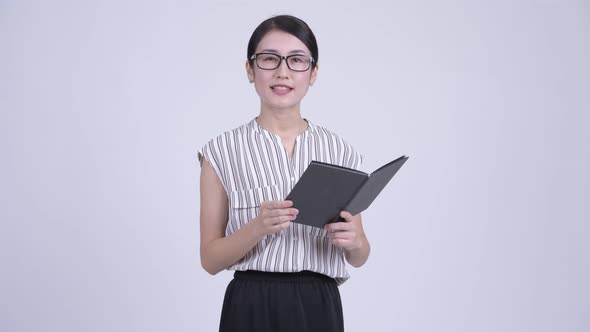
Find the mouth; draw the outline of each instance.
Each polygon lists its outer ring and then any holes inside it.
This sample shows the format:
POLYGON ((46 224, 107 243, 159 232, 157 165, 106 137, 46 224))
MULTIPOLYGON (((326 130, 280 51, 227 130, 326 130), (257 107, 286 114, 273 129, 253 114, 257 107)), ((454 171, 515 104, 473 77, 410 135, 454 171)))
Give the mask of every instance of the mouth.
POLYGON ((277 91, 290 91, 294 89, 289 86, 280 84, 279 85, 275 85, 271 86, 271 89, 277 91))
POLYGON ((286 85, 278 84, 279 85, 274 85, 270 87, 273 92, 274 93, 278 95, 285 95, 292 91, 294 89, 291 87, 286 85))

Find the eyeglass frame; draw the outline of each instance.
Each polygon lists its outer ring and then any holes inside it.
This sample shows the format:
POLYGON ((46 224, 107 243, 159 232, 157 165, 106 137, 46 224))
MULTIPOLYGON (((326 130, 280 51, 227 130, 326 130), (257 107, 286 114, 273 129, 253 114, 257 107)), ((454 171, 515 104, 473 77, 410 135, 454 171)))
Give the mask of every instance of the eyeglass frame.
POLYGON ((262 70, 275 70, 280 67, 280 66, 284 60, 289 70, 296 72, 305 72, 311 69, 316 60, 311 56, 310 56, 303 54, 294 54, 286 56, 283 56, 275 53, 265 52, 259 52, 261 53, 256 53, 251 56, 250 60, 255 62, 257 67, 262 70), (277 66, 275 68, 269 69, 261 68, 256 59, 259 55, 264 55, 262 54, 273 55, 279 57, 279 61, 277 66), (304 57, 306 57, 310 59, 310 63, 308 68, 304 70, 296 70, 291 68, 289 64, 288 59, 295 56, 304 57))

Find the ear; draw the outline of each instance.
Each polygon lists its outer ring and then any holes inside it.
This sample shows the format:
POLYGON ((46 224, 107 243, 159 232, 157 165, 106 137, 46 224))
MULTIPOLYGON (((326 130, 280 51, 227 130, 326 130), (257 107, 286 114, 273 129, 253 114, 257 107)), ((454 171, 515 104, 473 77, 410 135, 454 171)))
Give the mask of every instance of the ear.
POLYGON ((319 70, 319 66, 320 65, 316 64, 311 73, 310 81, 310 85, 311 85, 315 84, 316 78, 317 80, 317 75, 319 70))
POLYGON ((252 67, 251 66, 249 61, 246 61, 245 67, 246 67, 247 76, 249 81, 254 81, 254 72, 252 67))

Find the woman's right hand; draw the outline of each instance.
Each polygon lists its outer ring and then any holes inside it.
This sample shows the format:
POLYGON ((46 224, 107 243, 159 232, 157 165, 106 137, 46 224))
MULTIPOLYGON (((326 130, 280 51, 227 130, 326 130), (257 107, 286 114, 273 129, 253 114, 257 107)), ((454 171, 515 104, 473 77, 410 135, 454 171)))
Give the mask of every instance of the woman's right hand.
POLYGON ((259 215, 251 221, 256 225, 257 233, 263 236, 276 233, 285 229, 288 228, 296 217, 299 211, 292 207, 292 201, 265 201, 261 203, 259 215))

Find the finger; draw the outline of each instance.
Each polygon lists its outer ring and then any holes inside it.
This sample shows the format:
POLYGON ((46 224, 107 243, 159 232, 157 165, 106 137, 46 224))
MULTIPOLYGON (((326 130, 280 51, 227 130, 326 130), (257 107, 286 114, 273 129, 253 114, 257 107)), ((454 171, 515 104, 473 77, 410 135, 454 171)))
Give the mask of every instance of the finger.
POLYGON ((340 213, 340 217, 342 217, 347 222, 351 222, 353 217, 349 212, 345 211, 341 211, 340 213))
POLYGON ((291 215, 284 215, 280 216, 274 217, 268 219, 270 223, 270 224, 274 225, 281 224, 286 222, 291 221, 295 219, 295 217, 291 215))
POLYGON ((267 210, 266 216, 273 217, 285 215, 291 215, 296 216, 299 212, 297 209, 293 208, 289 208, 285 209, 275 209, 267 210))
POLYGON ((287 221, 287 222, 280 223, 275 225, 271 228, 271 231, 274 233, 276 233, 283 230, 288 228, 292 223, 291 221, 287 221))
POLYGON ((330 232, 328 233, 334 232, 347 231, 352 230, 352 226, 350 223, 346 222, 339 222, 335 223, 332 223, 325 226, 326 231, 330 232))
POLYGON ((327 234, 328 238, 333 239, 345 239, 349 240, 353 239, 355 235, 354 234, 353 232, 342 231, 340 232, 335 232, 329 233, 327 234))
POLYGON ((292 206, 294 202, 290 201, 266 201, 261 204, 261 208, 264 205, 265 208, 270 209, 279 209, 288 208, 292 206))
POLYGON ((344 248, 345 248, 350 245, 350 241, 346 239, 334 239, 330 241, 332 242, 331 243, 339 247, 344 248))

